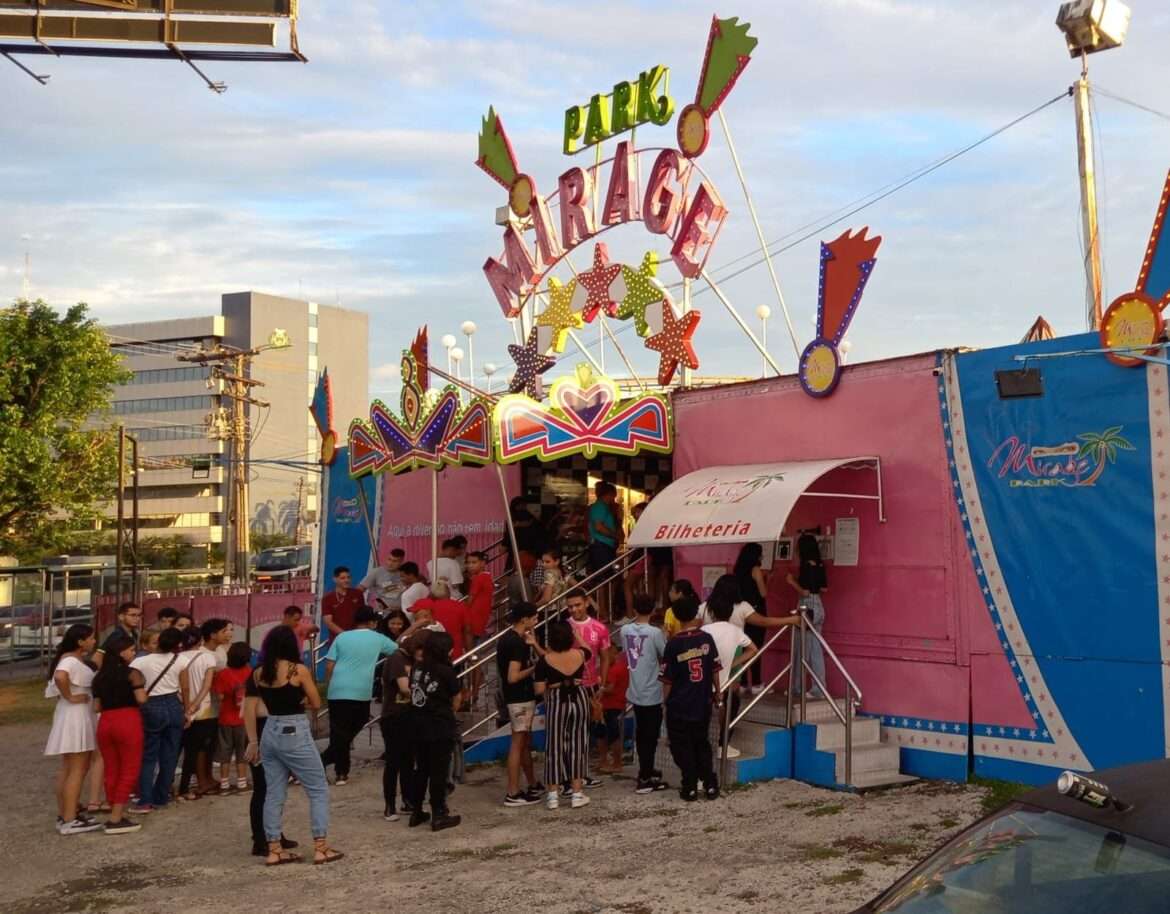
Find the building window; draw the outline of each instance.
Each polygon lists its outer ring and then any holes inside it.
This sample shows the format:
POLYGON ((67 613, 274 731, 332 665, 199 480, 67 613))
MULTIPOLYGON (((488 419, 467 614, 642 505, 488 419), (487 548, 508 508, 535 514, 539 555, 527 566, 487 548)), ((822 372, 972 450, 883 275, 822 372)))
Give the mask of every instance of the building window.
POLYGON ((308 317, 308 325, 310 328, 314 328, 318 327, 318 315, 314 306, 310 306, 310 311, 308 317))
POLYGON ((144 370, 135 372, 133 377, 127 384, 134 385, 164 383, 170 383, 205 380, 209 377, 209 369, 204 366, 192 366, 161 369, 144 370))
POLYGON ((133 428, 128 428, 127 433, 135 437, 140 442, 144 442, 207 439, 207 430, 201 426, 185 425, 133 428))
POLYGON ((123 415, 147 412, 170 412, 184 410, 204 410, 211 409, 215 404, 215 398, 207 395, 192 395, 194 396, 150 398, 116 401, 112 405, 114 415, 123 415))
POLYGON ((308 342, 308 353, 311 357, 317 355, 318 349, 318 344, 315 340, 308 342))

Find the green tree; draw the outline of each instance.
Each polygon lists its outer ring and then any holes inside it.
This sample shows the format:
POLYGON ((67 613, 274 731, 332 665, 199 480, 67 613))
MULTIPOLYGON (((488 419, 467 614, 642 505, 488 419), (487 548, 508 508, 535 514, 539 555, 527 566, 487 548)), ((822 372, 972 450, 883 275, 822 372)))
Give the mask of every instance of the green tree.
POLYGON ((104 332, 89 318, 86 304, 73 305, 62 317, 44 301, 19 300, 11 307, 0 309, 0 552, 26 556, 38 550, 53 548, 63 533, 95 519, 101 503, 114 497, 117 477, 117 435, 108 418, 113 386, 128 379, 104 332))

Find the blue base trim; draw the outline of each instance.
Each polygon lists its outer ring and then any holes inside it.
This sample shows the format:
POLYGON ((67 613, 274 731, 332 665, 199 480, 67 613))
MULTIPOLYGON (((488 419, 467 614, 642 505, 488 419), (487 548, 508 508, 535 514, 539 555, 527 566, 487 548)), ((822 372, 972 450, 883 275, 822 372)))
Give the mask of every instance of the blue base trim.
POLYGON ((821 786, 830 787, 842 786, 836 781, 835 768, 835 754, 816 749, 817 727, 811 724, 796 724, 795 730, 793 778, 821 786))
POLYGON ((968 759, 966 755, 947 754, 928 750, 902 747, 900 754, 900 769, 903 773, 929 779, 954 781, 964 783, 968 778, 968 759))
POLYGON ((764 732, 764 754, 762 758, 734 761, 732 770, 734 782, 738 783, 779 778, 789 778, 793 776, 793 746, 792 731, 787 729, 777 729, 764 732))
MULTIPOLYGON (((464 759, 466 764, 482 763, 496 761, 507 758, 511 742, 510 734, 497 735, 483 740, 470 749, 465 750, 464 759)), ((531 748, 535 751, 544 751, 545 745, 545 733, 543 727, 533 730, 531 748)))
POLYGON ((1054 783, 1060 773, 1067 769, 1063 767, 1042 765, 976 755, 975 760, 975 772, 978 776, 1042 786, 1054 783))

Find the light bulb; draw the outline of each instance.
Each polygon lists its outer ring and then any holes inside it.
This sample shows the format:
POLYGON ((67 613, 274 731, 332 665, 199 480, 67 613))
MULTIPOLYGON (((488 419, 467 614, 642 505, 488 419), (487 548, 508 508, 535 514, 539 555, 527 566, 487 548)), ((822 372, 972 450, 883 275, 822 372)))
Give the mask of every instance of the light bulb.
POLYGON ((475 334, 478 328, 476 324, 472 321, 468 320, 463 322, 461 325, 461 330, 464 335, 471 336, 475 334))
POLYGON ((493 375, 499 369, 495 363, 488 362, 483 365, 482 369, 485 375, 489 377, 493 375))
POLYGON ((457 346, 450 349, 450 356, 453 361, 457 363, 461 361, 464 356, 464 352, 462 348, 457 346))
POLYGON ((455 346, 456 342, 455 336, 451 334, 446 334, 442 336, 440 343, 448 350, 455 346))
POLYGON ((765 304, 761 304, 756 309, 756 316, 761 320, 767 320, 771 315, 771 308, 765 304))

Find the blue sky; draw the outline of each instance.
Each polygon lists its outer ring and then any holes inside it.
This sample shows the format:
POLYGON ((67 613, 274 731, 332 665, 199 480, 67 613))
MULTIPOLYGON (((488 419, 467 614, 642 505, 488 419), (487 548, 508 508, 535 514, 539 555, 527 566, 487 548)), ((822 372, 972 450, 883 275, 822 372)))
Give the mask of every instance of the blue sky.
MULTIPOLYGON (((35 68, 53 75, 44 89, 12 67, 0 68, 6 99, 0 167, 0 289, 18 295, 24 249, 31 248, 33 292, 61 306, 82 299, 108 322, 214 311, 221 293, 250 288, 367 310, 371 318, 371 393, 393 397, 392 370, 417 325, 429 322, 433 343, 468 319, 477 321, 476 360, 510 364, 503 348, 512 338, 479 268, 500 246, 493 215, 504 193, 473 165, 480 117, 492 103, 503 116, 523 167, 547 191, 570 162, 559 151, 562 111, 658 62, 669 66, 677 108, 692 95, 712 11, 749 20, 760 45, 725 109, 768 238, 777 238, 965 144, 1061 92, 1078 74, 1053 23, 1056 0, 1005 2, 846 0, 747 2, 715 10, 709 4, 521 2, 420 3, 303 0, 300 37, 309 65, 206 65, 230 90, 216 97, 181 63, 34 59, 35 68)), ((1003 136, 849 221, 884 236, 875 271, 850 334, 854 362, 947 345, 985 346, 1015 341, 1040 312, 1063 334, 1085 328, 1072 103, 1064 99, 1003 136)), ((1106 300, 1132 287, 1170 156, 1170 122, 1098 97, 1106 300)), ((1170 10, 1155 0, 1131 0, 1135 18, 1127 46, 1091 59, 1094 81, 1114 93, 1170 112, 1170 10)), ((760 360, 709 293, 694 300, 704 316, 695 341, 706 374, 755 372, 760 360)), ((755 237, 723 139, 717 130, 702 161, 732 212, 709 262, 714 268, 751 251, 755 237)), ((812 337, 818 257, 816 237, 775 258, 801 346, 812 337)), ((769 346, 787 372, 795 365, 765 268, 757 267, 722 286, 749 321, 760 302, 773 306, 769 346)), ((607 235, 613 257, 636 263, 653 239, 629 225, 607 235)), ((640 370, 651 374, 657 360, 626 332, 620 337, 640 370)), ((637 132, 640 144, 670 144, 674 125, 637 132)))

